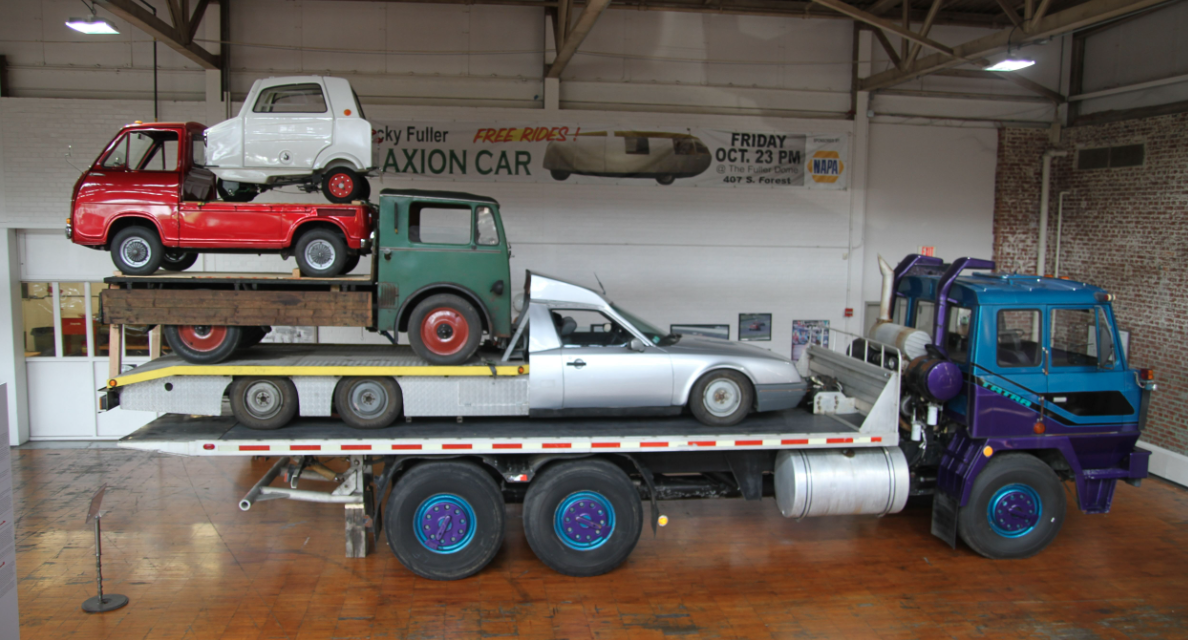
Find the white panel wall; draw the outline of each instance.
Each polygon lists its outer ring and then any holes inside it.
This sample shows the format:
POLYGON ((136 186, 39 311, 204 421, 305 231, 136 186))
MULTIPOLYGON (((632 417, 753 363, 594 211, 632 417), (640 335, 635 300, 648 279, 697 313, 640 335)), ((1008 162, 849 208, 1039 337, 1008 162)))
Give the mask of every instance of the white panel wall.
POLYGON ((936 255, 948 260, 966 256, 992 258, 997 131, 991 129, 872 124, 867 195, 864 295, 866 301, 877 301, 880 292, 876 256, 880 254, 894 266, 904 255, 914 252, 921 246, 936 246, 936 255))
MULTIPOLYGON (((1188 48, 1183 44, 1188 35, 1188 3, 1179 2, 1090 36, 1085 40, 1083 92, 1088 93, 1162 79, 1188 75, 1188 48)), ((1188 79, 1176 83, 1149 89, 1086 100, 1080 104, 1080 114, 1163 104, 1188 100, 1188 79)))

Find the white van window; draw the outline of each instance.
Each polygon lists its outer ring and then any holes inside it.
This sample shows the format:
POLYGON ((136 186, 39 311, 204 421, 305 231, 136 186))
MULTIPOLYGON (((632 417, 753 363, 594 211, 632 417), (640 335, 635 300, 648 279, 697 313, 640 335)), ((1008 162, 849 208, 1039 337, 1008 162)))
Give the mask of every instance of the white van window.
POLYGON ((628 136, 624 138, 625 142, 625 153, 632 155, 649 155, 650 153, 648 137, 628 136))
POLYGON ((327 111, 327 105, 320 85, 313 83, 296 84, 275 86, 262 90, 253 108, 254 113, 323 113, 327 111))

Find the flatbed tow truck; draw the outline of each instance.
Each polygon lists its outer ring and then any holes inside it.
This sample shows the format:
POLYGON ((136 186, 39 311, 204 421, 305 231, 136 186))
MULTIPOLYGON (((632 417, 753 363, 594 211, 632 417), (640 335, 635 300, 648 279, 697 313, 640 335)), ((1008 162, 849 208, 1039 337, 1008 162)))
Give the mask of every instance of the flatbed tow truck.
MULTIPOLYGON (((574 329, 549 313, 559 305, 546 293, 565 283, 543 277, 530 283, 510 340, 458 364, 441 367, 398 347, 367 350, 333 345, 253 347, 218 365, 192 365, 172 355, 112 377, 105 405, 170 412, 119 442, 122 447, 192 456, 277 456, 275 464, 241 500, 241 509, 278 497, 345 505, 348 556, 362 557, 382 532, 399 561, 420 576, 453 580, 475 574, 493 558, 503 541, 505 503, 523 502, 523 524, 529 545, 545 564, 566 575, 587 576, 610 572, 629 555, 644 527, 643 500, 652 502, 651 526, 664 525, 657 499, 774 496, 783 516, 795 518, 829 515, 883 515, 901 511, 910 495, 933 495, 933 534, 955 547, 959 537, 976 552, 991 558, 1026 558, 1044 549, 1059 533, 1066 506, 1063 480, 1075 483, 1079 507, 1087 513, 1107 513, 1118 479, 1136 484, 1147 475, 1147 452, 1136 449, 1154 374, 1125 366, 1107 292, 1083 283, 993 272, 994 263, 966 258, 948 263, 912 254, 893 269, 885 264, 882 318, 867 337, 831 335, 833 349, 810 345, 795 367, 811 388, 797 406, 763 405, 762 386, 748 379, 739 421, 705 419, 713 399, 730 398, 729 385, 671 393, 676 411, 645 417, 616 409, 617 396, 595 417, 567 417, 557 387, 570 385, 566 373, 599 368, 588 354, 576 359, 558 339, 574 329), (362 377, 391 379, 404 391, 398 398, 405 421, 353 429, 342 389, 341 381, 362 377), (257 380, 287 380, 296 388, 293 412, 264 432, 233 407, 238 389, 257 380), (324 478, 335 486, 329 493, 295 488, 300 478, 324 478), (341 457, 347 471, 331 471, 323 462, 341 457)), ((607 305, 607 334, 631 323, 607 305)), ((676 357, 675 345, 657 341, 642 348, 676 357)), ((807 390, 783 384, 781 402, 807 390)), ((611 378, 635 373, 632 367, 611 368, 611 378)))

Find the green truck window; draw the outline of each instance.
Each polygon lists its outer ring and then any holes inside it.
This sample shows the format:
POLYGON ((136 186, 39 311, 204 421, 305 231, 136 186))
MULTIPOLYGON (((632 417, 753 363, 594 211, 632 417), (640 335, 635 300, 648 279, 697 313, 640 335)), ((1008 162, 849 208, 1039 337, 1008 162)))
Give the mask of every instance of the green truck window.
POLYGON ((410 208, 409 221, 409 237, 412 242, 430 244, 467 245, 471 240, 471 209, 467 207, 450 207, 438 205, 414 205, 410 208))
POLYGON ((493 246, 498 244, 499 240, 493 213, 490 207, 481 206, 476 209, 476 240, 478 245, 483 246, 493 246))

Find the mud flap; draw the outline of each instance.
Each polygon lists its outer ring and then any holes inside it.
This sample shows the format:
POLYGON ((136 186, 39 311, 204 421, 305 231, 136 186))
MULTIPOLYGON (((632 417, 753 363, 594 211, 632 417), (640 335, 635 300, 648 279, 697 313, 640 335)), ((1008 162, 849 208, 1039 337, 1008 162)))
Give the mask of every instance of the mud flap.
POLYGON ((957 514, 958 504, 956 500, 943 491, 937 491, 933 497, 931 533, 947 543, 950 547, 955 549, 957 545, 957 514))

